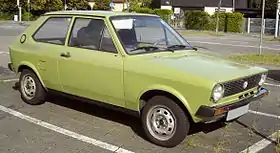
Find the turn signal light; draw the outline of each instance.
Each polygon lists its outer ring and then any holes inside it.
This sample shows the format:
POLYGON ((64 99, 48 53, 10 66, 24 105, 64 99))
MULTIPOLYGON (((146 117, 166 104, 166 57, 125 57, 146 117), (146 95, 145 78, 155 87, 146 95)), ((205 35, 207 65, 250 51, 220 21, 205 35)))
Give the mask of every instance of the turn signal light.
POLYGON ((224 107, 216 109, 214 115, 217 116, 222 114, 230 110, 230 108, 228 107, 224 107))

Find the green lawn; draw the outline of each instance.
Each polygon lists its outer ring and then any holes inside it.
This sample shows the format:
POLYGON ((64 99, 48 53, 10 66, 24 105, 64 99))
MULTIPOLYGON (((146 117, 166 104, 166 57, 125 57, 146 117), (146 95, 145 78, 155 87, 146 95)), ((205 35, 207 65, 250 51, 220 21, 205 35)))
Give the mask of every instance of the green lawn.
POLYGON ((188 31, 179 31, 180 34, 185 35, 194 35, 207 36, 224 36, 224 34, 220 33, 218 33, 218 35, 215 34, 217 33, 210 31, 190 31, 186 30, 188 31))
POLYGON ((278 54, 272 54, 260 55, 252 54, 248 54, 246 55, 238 55, 230 56, 229 59, 232 60, 243 63, 258 64, 262 64, 275 65, 279 65, 280 67, 280 54, 276 55, 278 54))

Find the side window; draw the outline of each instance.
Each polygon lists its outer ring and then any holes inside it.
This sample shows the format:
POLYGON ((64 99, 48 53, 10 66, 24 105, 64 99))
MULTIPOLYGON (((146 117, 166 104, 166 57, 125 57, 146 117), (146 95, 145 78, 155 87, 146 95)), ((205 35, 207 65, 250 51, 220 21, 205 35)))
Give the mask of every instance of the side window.
POLYGON ((71 22, 71 17, 52 17, 48 19, 47 20, 37 31, 32 38, 36 41, 47 43, 51 43, 55 44, 64 45, 65 42, 68 29, 71 22))
POLYGON ((72 28, 69 44, 69 46, 74 47, 84 48, 89 49, 98 50, 99 48, 103 30, 105 25, 103 20, 99 19, 93 19, 81 18, 77 18, 75 21, 73 29, 72 28))
POLYGON ((116 53, 117 51, 113 43, 112 38, 109 33, 106 27, 104 29, 103 36, 101 41, 100 50, 106 52, 116 53))

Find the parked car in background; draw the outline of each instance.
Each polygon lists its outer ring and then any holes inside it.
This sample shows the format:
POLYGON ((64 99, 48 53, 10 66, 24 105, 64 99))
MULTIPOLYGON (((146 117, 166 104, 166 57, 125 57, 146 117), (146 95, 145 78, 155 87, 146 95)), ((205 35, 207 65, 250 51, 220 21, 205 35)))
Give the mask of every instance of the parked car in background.
POLYGON ((178 33, 158 16, 145 14, 103 11, 58 11, 46 13, 28 27, 15 41, 9 48, 11 63, 8 64, 9 68, 16 73, 20 73, 20 90, 22 101, 32 105, 37 105, 45 102, 47 93, 54 92, 108 106, 136 114, 140 117, 144 132, 149 140, 155 144, 166 147, 173 147, 181 143, 185 138, 189 131, 191 124, 217 122, 225 122, 234 120, 247 113, 250 103, 268 94, 268 90, 262 87, 266 79, 267 69, 247 66, 204 54, 192 46, 178 33))

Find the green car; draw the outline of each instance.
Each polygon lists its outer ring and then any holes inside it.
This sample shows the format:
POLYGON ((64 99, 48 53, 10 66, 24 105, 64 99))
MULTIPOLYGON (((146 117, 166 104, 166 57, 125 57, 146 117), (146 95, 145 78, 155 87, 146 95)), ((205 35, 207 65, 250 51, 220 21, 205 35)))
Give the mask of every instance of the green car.
POLYGON ((251 102, 268 95, 269 91, 262 87, 267 77, 267 69, 256 67, 251 67, 204 54, 192 46, 168 24, 158 16, 145 14, 103 11, 57 11, 44 14, 24 31, 9 48, 11 62, 7 66, 16 73, 20 73, 19 88, 23 101, 32 105, 45 103, 47 93, 52 92, 106 106, 138 116, 141 121, 143 129, 148 139, 155 144, 166 147, 173 147, 181 143, 187 135, 190 129, 190 125, 198 123, 225 122, 232 121, 247 113, 251 102))

